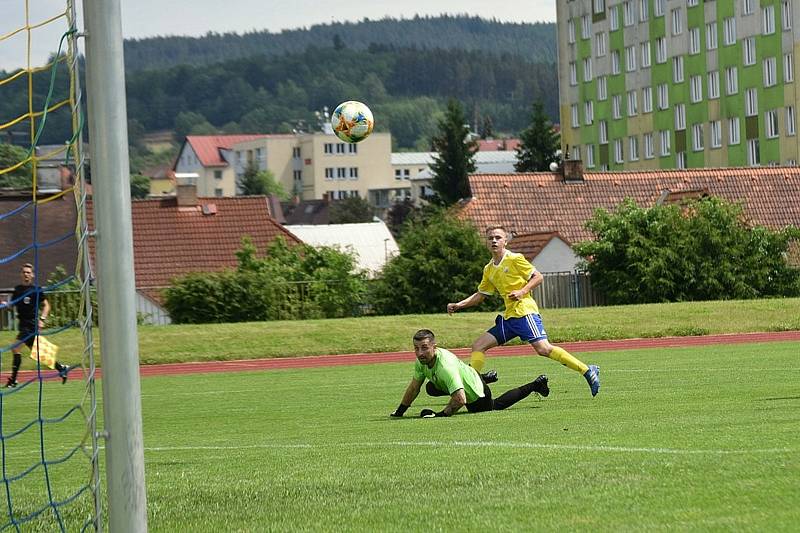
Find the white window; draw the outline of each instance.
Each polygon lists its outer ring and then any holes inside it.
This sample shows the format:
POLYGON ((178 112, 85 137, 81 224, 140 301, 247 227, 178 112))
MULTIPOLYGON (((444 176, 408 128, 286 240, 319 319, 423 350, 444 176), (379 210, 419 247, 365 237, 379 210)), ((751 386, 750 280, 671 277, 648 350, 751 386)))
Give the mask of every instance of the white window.
POLYGON ((649 0, 640 0, 639 5, 639 18, 640 22, 644 22, 648 20, 648 8, 649 0))
POLYGON ((671 151, 670 142, 670 130, 659 131, 660 143, 660 154, 662 157, 670 155, 670 149, 671 151))
POLYGON ((793 82, 793 53, 789 53, 784 55, 784 64, 783 68, 784 82, 786 83, 793 82))
POLYGON ((751 139, 747 141, 747 150, 748 164, 751 166, 756 166, 760 164, 760 144, 758 139, 751 139))
POLYGON ((672 29, 672 36, 680 35, 683 30, 683 24, 681 16, 681 8, 676 8, 671 11, 672 29))
POLYGON ((711 148, 719 148, 722 146, 722 142, 721 121, 710 121, 710 140, 711 148))
POLYGON ((610 31, 615 31, 619 29, 619 12, 618 5, 614 5, 609 8, 609 15, 610 31))
POLYGON ((607 34, 604 32, 600 32, 595 35, 595 48, 596 56, 599 57, 605 56, 607 52, 607 34))
POLYGON ((338 143, 336 146, 336 153, 339 154, 344 154, 345 152, 345 144, 343 143, 338 143))
POLYGON ((608 144, 608 122, 602 119, 599 123, 599 144, 608 144))
POLYGON ((599 101, 603 101, 607 100, 607 76, 601 76, 597 78, 597 98, 599 101))
POLYGON ((674 109, 675 109, 674 116, 675 114, 675 130, 679 131, 686 129, 686 121, 685 104, 676 104, 674 109))
POLYGON ((663 16, 665 13, 665 8, 666 0, 655 0, 654 5, 654 12, 655 16, 663 16))
POLYGON ((614 141, 614 146, 615 162, 619 164, 624 163, 624 157, 622 140, 618 139, 614 141))
POLYGON ((777 110, 771 110, 765 112, 765 133, 767 138, 773 138, 778 137, 779 133, 778 128, 778 114, 777 110))
POLYGON ((701 50, 700 47, 700 28, 691 28, 689 31, 689 54, 693 55, 695 54, 699 54, 701 50))
POLYGON ((756 47, 755 40, 752 36, 748 38, 744 39, 743 43, 744 57, 744 64, 746 66, 755 64, 756 60, 756 47))
POLYGON ((738 67, 730 67, 726 69, 726 91, 728 95, 738 94, 738 67))
POLYGON ((583 60, 583 76, 584 82, 590 82, 592 79, 592 61, 591 57, 588 57, 583 60))
POLYGON ((347 145, 348 149, 348 153, 355 154, 357 153, 358 144, 351 143, 347 145))
POLYGON ((635 46, 625 47, 626 65, 626 72, 632 72, 636 70, 636 50, 635 46))
POLYGON ((746 15, 752 14, 754 10, 754 0, 742 0, 743 8, 743 14, 746 15))
POLYGON ((573 146, 572 149, 571 159, 576 160, 581 160, 581 151, 580 146, 573 146))
POLYGON ((345 179, 346 177, 346 168, 344 167, 338 167, 337 170, 337 178, 341 179, 345 179))
POLYGON ((692 7, 696 6, 699 4, 699 0, 687 0, 687 6, 692 7))
POLYGON ((794 136, 796 132, 795 123, 795 111, 793 106, 786 106, 786 134, 790 136, 794 136))
POLYGON ((645 159, 653 159, 655 156, 654 150, 654 146, 653 133, 649 133, 643 134, 644 156, 645 159))
POLYGON ((640 44, 641 54, 641 62, 642 68, 647 68, 651 66, 651 45, 650 41, 646 41, 640 44))
POLYGON ((632 117, 638 115, 638 111, 637 90, 632 90, 627 93, 628 112, 628 116, 632 117))
POLYGON ((581 33, 582 39, 589 39, 591 36, 591 18, 588 14, 581 17, 581 23, 582 31, 581 33))
POLYGON ((334 168, 330 167, 326 167, 328 168, 325 168, 325 179, 328 180, 332 180, 334 177, 334 168))
POLYGON ((612 115, 614 119, 619 119, 622 117, 621 108, 621 95, 612 95, 612 115))
POLYGON ((358 168, 356 167, 350 167, 349 170, 349 178, 354 180, 359 178, 358 177, 358 168))
POLYGON ((745 112, 746 116, 755 116, 758 114, 757 93, 756 88, 752 88, 745 91, 745 112))
POLYGON ((612 74, 618 74, 621 72, 620 63, 620 54, 619 50, 612 50, 611 54, 612 70, 612 74))
POLYGON ((586 158, 587 168, 591 168, 595 167, 594 152, 594 145, 590 144, 586 146, 586 158))
POLYGON ((728 145, 738 145, 740 142, 740 121, 739 117, 732 117, 728 119, 728 132, 729 136, 728 145))
POLYGON ((658 108, 661 110, 666 110, 669 106, 669 96, 668 85, 666 83, 657 85, 658 97, 658 108))
POLYGON ((592 11, 596 14, 604 13, 605 9, 605 0, 594 0, 593 5, 594 11, 592 11))
POLYGON ((572 119, 571 124, 573 128, 578 128, 580 125, 578 104, 572 104, 571 107, 571 117, 572 119))
POLYGON ((333 152, 333 143, 325 143, 324 146, 324 153, 327 154, 332 154, 333 152))
POLYGON ((570 85, 574 86, 577 85, 577 66, 575 62, 571 62, 569 63, 570 75, 570 85))
POLYGON ((786 166, 797 166, 797 160, 793 159, 787 159, 786 162, 786 166))
POLYGON ((653 102, 652 87, 647 86, 642 89, 642 113, 649 113, 653 111, 653 102))
POLYGON ((656 39, 656 63, 661 64, 665 63, 667 60, 667 45, 665 37, 661 37, 656 39))
POLYGON ((717 25, 716 21, 706 24, 706 46, 708 50, 712 50, 717 49, 718 45, 717 34, 717 25))
POLYGON ((763 83, 765 87, 771 87, 777 84, 776 63, 776 57, 766 58, 763 62, 763 83))
POLYGON ((589 100, 584 103, 584 122, 587 126, 593 124, 594 115, 593 110, 593 101, 589 100))
POLYGON ((639 159, 638 146, 638 137, 632 135, 629 139, 629 161, 636 161, 639 159))
POLYGON ((686 153, 684 152, 679 152, 677 153, 676 154, 676 165, 678 169, 683 169, 687 168, 686 159, 686 153))
POLYGON ((782 3, 782 28, 785 32, 792 29, 792 9, 790 0, 784 0, 782 3))
POLYGON ((568 22, 567 26, 568 30, 568 43, 570 44, 574 44, 576 40, 575 35, 575 26, 574 19, 569 19, 568 22))
POLYGON ((708 86, 707 90, 709 99, 716 99, 720 97, 720 84, 719 71, 715 70, 708 73, 708 86))
POLYGON ((764 35, 767 35, 775 33, 775 13, 773 4, 762 8, 762 30, 764 35))
POLYGON ((724 19, 724 45, 728 46, 735 44, 736 40, 736 25, 735 18, 732 17, 724 19))
POLYGON ((633 0, 628 0, 623 3, 623 22, 624 26, 629 26, 633 25, 635 21, 634 4, 633 0))
POLYGON ((702 92, 702 77, 698 75, 696 76, 690 76, 690 97, 692 102, 695 103, 699 102, 703 99, 702 92))
POLYGON ((693 151, 701 151, 704 149, 703 128, 703 124, 694 124, 692 127, 692 134, 693 151))
POLYGON ((684 65, 683 56, 678 56, 673 58, 673 81, 676 83, 680 83, 684 81, 684 65))

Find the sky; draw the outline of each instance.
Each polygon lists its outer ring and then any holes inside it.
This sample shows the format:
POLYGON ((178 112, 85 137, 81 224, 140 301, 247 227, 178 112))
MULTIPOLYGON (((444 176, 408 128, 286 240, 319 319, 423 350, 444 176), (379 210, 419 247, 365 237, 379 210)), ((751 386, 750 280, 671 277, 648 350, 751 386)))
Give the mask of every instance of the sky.
MULTIPOLYGON (((412 18, 416 15, 468 14, 510 22, 551 22, 555 20, 555 0, 518 0, 502 2, 493 2, 488 0, 218 0, 121 0, 123 37, 128 38, 140 38, 161 35, 178 35, 199 36, 211 31, 219 33, 257 31, 279 32, 284 29, 292 29, 333 22, 355 22, 367 18, 374 20, 386 17, 401 18, 412 18)), ((0 0, 0 39, 26 25, 25 7, 27 3, 29 24, 33 25, 57 15, 65 9, 66 0, 0 0)), ((60 37, 68 25, 63 18, 51 24, 31 31, 31 66, 38 66, 45 62, 49 54, 57 50, 60 37)), ((26 66, 28 62, 27 32, 23 31, 9 38, 0 40, 0 69, 9 70, 26 66)), ((78 13, 78 28, 83 29, 82 13, 78 13)))

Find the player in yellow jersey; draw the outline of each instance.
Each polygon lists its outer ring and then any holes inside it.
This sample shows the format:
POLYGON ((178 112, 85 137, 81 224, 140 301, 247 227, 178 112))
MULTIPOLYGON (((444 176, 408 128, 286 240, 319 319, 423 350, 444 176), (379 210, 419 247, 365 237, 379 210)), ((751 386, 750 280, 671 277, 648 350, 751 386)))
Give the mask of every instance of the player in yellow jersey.
POLYGON ((507 241, 507 233, 502 226, 492 226, 486 231, 493 259, 484 267, 482 279, 475 293, 461 301, 447 304, 447 312, 451 314, 462 309, 480 304, 487 296, 497 292, 505 301, 505 311, 503 315, 498 315, 494 326, 475 340, 472 346, 470 365, 480 372, 484 364, 486 351, 496 346, 501 345, 517 337, 530 343, 539 355, 552 359, 582 374, 588 383, 593 397, 600 389, 599 368, 595 365, 586 365, 562 348, 550 344, 539 313, 538 307, 532 296, 533 289, 543 282, 543 276, 523 255, 506 249, 507 241))

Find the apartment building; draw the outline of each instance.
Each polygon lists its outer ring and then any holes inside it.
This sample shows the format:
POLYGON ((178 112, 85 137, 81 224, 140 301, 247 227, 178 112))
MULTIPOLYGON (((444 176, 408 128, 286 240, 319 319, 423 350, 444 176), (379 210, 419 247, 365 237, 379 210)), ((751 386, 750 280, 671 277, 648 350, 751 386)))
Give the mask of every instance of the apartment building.
POLYGON ((562 151, 573 159, 581 159, 588 170, 625 170, 774 165, 796 165, 800 157, 796 115, 799 101, 795 78, 799 23, 794 0, 557 0, 557 13, 562 151))

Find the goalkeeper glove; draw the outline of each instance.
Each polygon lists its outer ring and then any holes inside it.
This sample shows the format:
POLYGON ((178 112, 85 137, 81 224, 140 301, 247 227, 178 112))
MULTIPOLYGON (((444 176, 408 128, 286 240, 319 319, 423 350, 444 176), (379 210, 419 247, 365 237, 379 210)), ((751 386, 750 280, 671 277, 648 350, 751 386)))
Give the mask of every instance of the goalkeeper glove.
POLYGON ((443 410, 437 413, 430 409, 423 409, 420 413, 420 417, 424 418, 443 417, 447 417, 451 416, 443 410))

